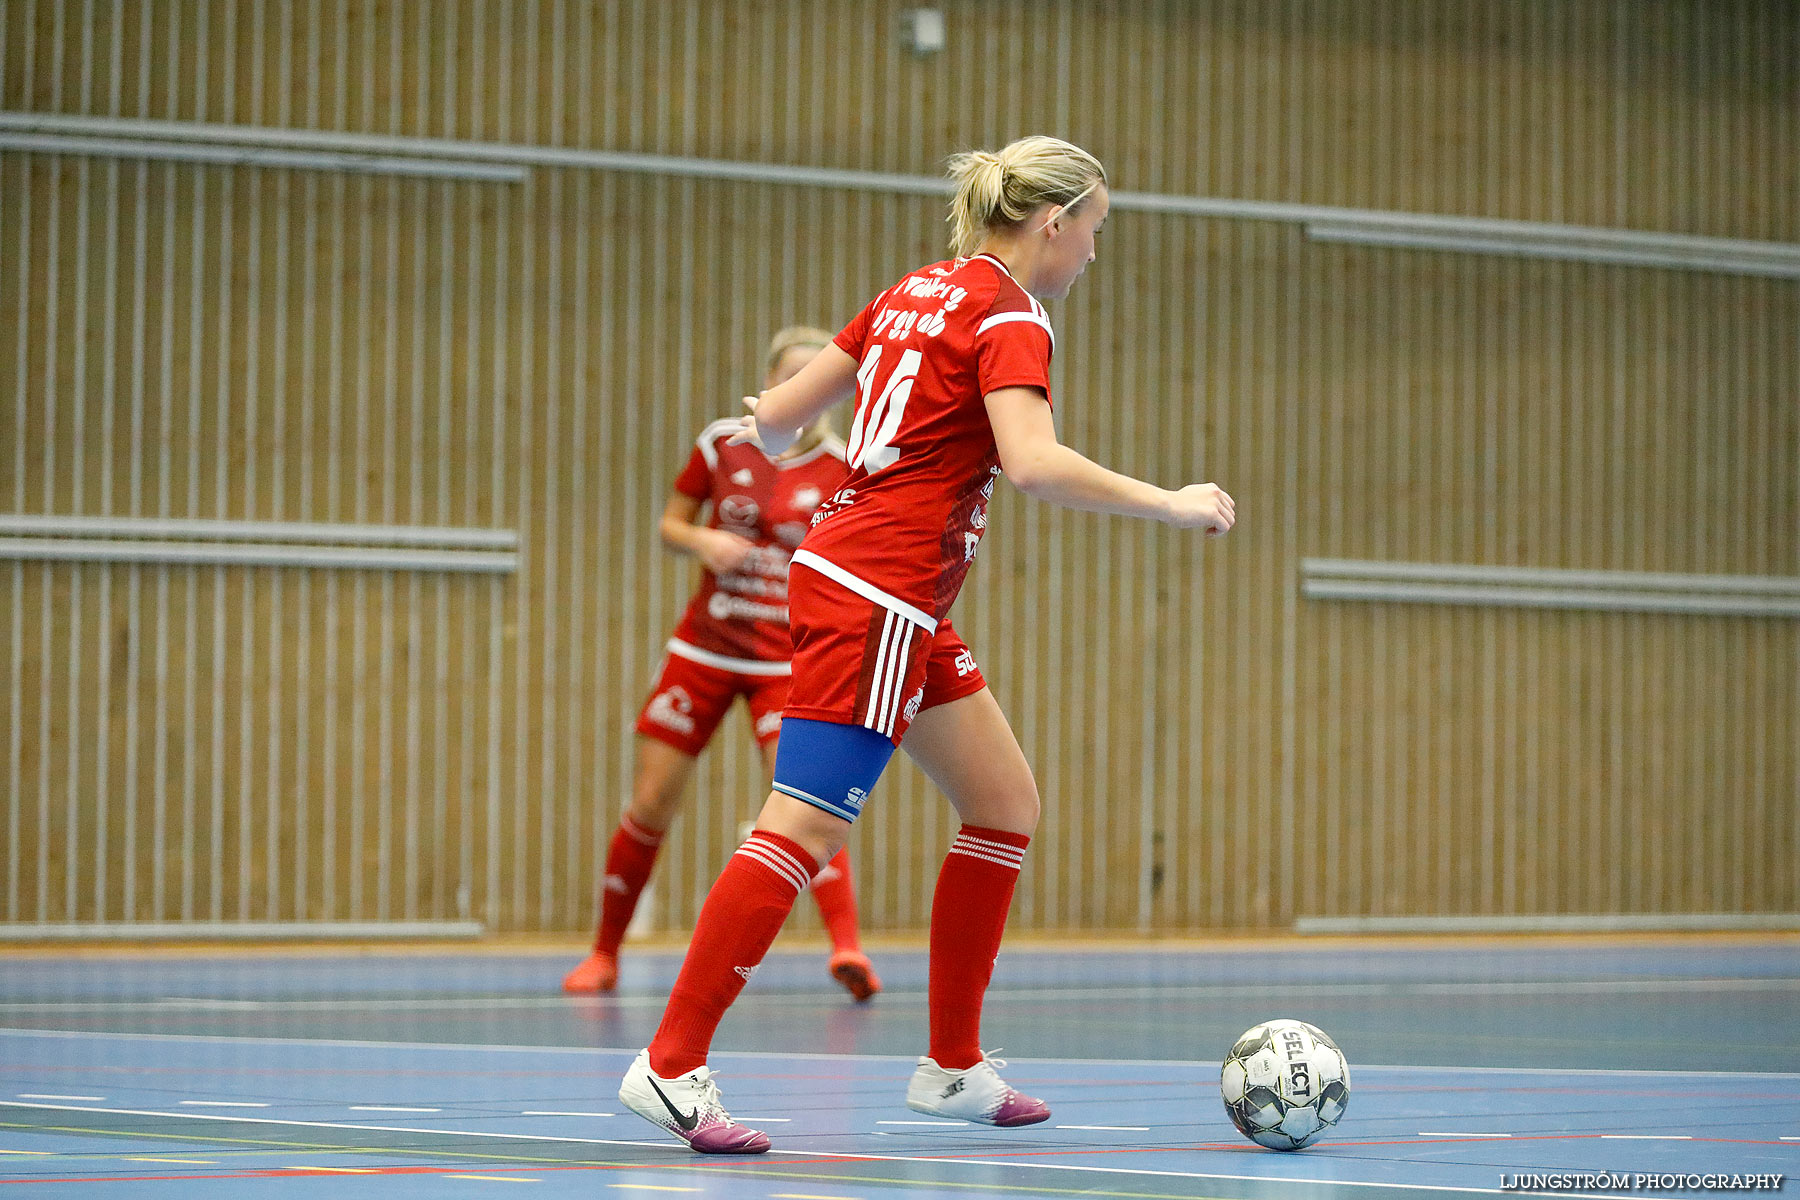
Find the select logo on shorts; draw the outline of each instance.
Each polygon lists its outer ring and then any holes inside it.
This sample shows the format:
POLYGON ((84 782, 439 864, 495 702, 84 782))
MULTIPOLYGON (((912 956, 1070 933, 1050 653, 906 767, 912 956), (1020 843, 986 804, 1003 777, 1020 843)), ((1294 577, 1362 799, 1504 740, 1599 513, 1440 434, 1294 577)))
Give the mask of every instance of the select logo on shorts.
POLYGON ((978 668, 971 651, 965 648, 956 655, 954 663, 959 677, 965 677, 975 672, 978 668))
POLYGON ((854 787, 848 790, 845 800, 845 806, 854 813, 860 814, 868 798, 868 793, 863 789, 854 787))
POLYGON ((692 697, 678 684, 655 696, 646 708, 646 720, 683 734, 692 734, 695 728, 692 697))

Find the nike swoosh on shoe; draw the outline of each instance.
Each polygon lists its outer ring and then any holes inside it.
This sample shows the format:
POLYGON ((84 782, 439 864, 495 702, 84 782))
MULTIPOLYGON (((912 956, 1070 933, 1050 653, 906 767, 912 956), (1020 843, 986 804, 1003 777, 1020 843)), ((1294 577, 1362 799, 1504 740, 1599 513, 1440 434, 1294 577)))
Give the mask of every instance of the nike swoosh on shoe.
POLYGON ((685 1133, 692 1133, 698 1124, 699 1120, 698 1108, 691 1114, 684 1115, 669 1099, 661 1090, 652 1075, 648 1081, 680 1129, 685 1133))

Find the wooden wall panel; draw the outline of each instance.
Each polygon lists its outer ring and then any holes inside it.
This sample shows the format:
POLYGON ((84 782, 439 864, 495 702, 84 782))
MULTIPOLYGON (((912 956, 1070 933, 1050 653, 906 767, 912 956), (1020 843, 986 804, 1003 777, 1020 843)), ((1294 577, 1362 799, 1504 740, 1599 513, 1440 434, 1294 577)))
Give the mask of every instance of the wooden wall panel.
MULTIPOLYGON (((942 253, 941 205, 925 198, 539 168, 517 186, 130 162, 0 152, 0 502, 14 511, 493 526, 519 530, 523 565, 513 577, 0 563, 0 708, 5 714, 6 920, 480 918, 501 929, 574 929, 588 921, 606 837, 631 778, 630 722, 694 572, 653 545, 653 517, 694 433, 755 384, 762 339, 790 320, 838 324, 900 271, 942 253)), ((1297 563, 1309 556, 1740 574, 1800 574, 1800 297, 1792 281, 1315 244, 1294 227, 1119 212, 1058 324, 1057 416, 1067 440, 1100 460, 1166 483, 1214 477, 1238 497, 1242 526, 1220 544, 996 495, 993 536, 956 615, 1037 768, 1047 814, 1017 901, 1020 927, 1167 931, 1285 924, 1297 916, 1793 910, 1800 902, 1800 634, 1793 621, 1302 602, 1297 563)), ((184 4, 13 0, 0 11, 0 108, 469 138, 931 174, 953 150, 1049 129, 1094 148, 1120 188, 1800 241, 1800 17, 1775 4, 1490 4, 946 2, 949 47, 921 60, 898 44, 899 2, 373 4, 350 0, 184 4)), ((921 928, 952 818, 915 770, 893 770, 852 842, 871 928, 921 928)), ((657 880, 656 922, 683 929, 764 785, 746 730, 734 721, 706 762, 657 880)))

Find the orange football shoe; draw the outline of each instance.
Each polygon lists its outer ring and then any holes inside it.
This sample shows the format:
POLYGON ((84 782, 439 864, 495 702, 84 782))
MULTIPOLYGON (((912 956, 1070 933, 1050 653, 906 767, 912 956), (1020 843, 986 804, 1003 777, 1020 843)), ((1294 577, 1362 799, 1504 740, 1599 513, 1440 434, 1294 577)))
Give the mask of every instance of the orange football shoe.
POLYGON ((587 957, 564 977, 562 986, 564 991, 570 993, 610 993, 616 989, 618 976, 616 956, 594 952, 587 957))
POLYGON ((858 950, 842 950, 833 953, 829 961, 828 970, 832 977, 849 992, 858 1003, 866 1003, 881 990, 881 983, 872 966, 870 959, 858 950))

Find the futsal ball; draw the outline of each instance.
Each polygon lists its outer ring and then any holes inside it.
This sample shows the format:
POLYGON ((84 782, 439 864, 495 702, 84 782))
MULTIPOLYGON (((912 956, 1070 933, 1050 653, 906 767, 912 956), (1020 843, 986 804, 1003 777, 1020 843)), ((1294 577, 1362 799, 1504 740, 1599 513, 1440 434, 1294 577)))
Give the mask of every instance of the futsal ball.
POLYGON ((1260 1024, 1245 1032, 1232 1047, 1222 1066, 1221 1087, 1225 1108, 1238 1130, 1256 1143, 1277 1150, 1297 1150, 1318 1139, 1343 1117, 1350 1090, 1350 1074, 1344 1055, 1326 1034, 1312 1025, 1294 1019, 1277 1019, 1260 1024))

